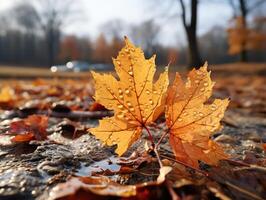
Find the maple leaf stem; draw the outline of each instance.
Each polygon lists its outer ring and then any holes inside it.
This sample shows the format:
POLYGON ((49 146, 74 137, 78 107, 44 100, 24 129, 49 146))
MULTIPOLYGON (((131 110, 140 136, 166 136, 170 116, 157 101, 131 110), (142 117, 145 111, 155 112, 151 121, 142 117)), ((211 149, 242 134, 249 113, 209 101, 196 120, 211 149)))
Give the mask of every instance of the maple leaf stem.
POLYGON ((155 145, 153 137, 149 129, 144 125, 143 124, 143 128, 148 132, 150 142, 152 143, 152 147, 154 150, 155 145))
POLYGON ((161 169, 163 166, 163 165, 161 161, 159 153, 157 149, 156 147, 155 149, 155 144, 151 133, 149 129, 145 126, 143 126, 146 131, 148 132, 149 136, 149 138, 152 144, 152 148, 157 158, 158 162, 160 166, 161 169))
POLYGON ((157 158, 158 162, 160 166, 161 169, 163 166, 163 164, 162 164, 158 150, 155 148, 153 150, 157 158))
POLYGON ((155 147, 157 150, 159 146, 162 141, 169 132, 169 129, 165 131, 163 135, 162 135, 158 141, 155 146, 155 147))

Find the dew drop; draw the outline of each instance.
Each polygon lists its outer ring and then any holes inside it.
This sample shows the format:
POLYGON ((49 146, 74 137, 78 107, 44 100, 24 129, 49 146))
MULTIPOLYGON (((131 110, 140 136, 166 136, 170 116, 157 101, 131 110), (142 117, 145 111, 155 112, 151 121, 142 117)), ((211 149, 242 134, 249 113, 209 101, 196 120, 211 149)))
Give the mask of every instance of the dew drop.
POLYGON ((128 73, 131 77, 133 75, 133 71, 131 70, 129 70, 128 73))
POLYGON ((205 81, 203 85, 206 87, 208 86, 208 83, 206 82, 205 81))
POLYGON ((199 113, 199 116, 203 117, 205 115, 203 113, 199 113))
POLYGON ((130 77, 129 82, 133 82, 133 78, 132 80, 130 77))
POLYGON ((200 81, 199 80, 195 80, 195 82, 197 85, 200 81))
POLYGON ((119 87, 118 92, 121 96, 123 93, 122 89, 120 88, 119 87))
POLYGON ((109 102, 108 107, 112 107, 112 104, 110 103, 109 102))
POLYGON ((199 75, 201 75, 203 73, 199 70, 198 70, 195 72, 199 75))
POLYGON ((132 106, 131 102, 127 101, 127 105, 130 107, 132 107, 132 106))
POLYGON ((178 118, 177 122, 178 121, 181 122, 182 120, 182 118, 178 118))
POLYGON ((184 112, 183 115, 186 116, 189 114, 186 112, 184 112))
POLYGON ((132 112, 136 110, 132 107, 128 109, 132 112))
POLYGON ((117 144, 116 141, 113 140, 112 142, 112 146, 113 145, 117 144))
POLYGON ((122 99, 125 97, 123 95, 119 95, 119 98, 122 99))
POLYGON ((212 150, 209 149, 207 150, 203 150, 204 153, 207 154, 212 150))
POLYGON ((153 94, 158 94, 158 92, 157 91, 153 91, 153 94))
POLYGON ((205 91, 205 88, 201 88, 200 91, 203 92, 205 91))
POLYGON ((128 94, 131 92, 129 91, 131 90, 127 89, 125 90, 125 94, 129 95, 128 94))
POLYGON ((143 116, 142 121, 146 121, 148 119, 144 117, 143 116))
POLYGON ((211 105, 211 110, 216 110, 216 105, 211 105))
POLYGON ((149 99, 149 102, 152 106, 154 103, 152 99, 149 99))
POLYGON ((116 61, 119 66, 121 65, 121 62, 120 61, 116 61))
POLYGON ((123 107, 123 105, 119 104, 118 107, 120 109, 124 108, 123 107))
POLYGON ((148 90, 146 90, 146 94, 149 95, 150 93, 150 91, 148 90))
POLYGON ((117 114, 117 117, 120 119, 122 119, 124 116, 125 115, 121 112, 117 114))
POLYGON ((129 117, 125 117, 125 119, 127 122, 130 118, 129 117))

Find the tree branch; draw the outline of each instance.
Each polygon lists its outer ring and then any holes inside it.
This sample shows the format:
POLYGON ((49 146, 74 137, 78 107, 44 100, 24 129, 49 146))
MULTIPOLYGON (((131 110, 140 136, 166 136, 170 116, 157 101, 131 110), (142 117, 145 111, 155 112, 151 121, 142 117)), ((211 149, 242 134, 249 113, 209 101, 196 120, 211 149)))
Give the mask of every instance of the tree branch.
POLYGON ((184 2, 183 0, 179 0, 182 12, 181 17, 182 17, 182 21, 185 28, 187 28, 188 27, 186 21, 186 11, 185 7, 184 2))
POLYGON ((233 0, 228 0, 229 3, 233 11, 234 18, 237 17, 237 10, 238 10, 236 5, 235 5, 233 0))
POLYGON ((266 2, 265 0, 262 0, 258 1, 252 5, 248 8, 247 9, 247 13, 251 12, 252 10, 256 8, 262 4, 266 2))

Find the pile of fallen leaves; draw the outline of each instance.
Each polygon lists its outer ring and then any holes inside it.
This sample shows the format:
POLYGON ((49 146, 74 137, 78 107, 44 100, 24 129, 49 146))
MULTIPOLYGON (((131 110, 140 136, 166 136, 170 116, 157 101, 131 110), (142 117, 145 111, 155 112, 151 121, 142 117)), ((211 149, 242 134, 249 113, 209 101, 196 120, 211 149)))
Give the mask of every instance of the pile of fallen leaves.
MULTIPOLYGON (((49 199, 176 199, 189 198, 189 190, 197 193, 192 197, 224 199, 230 199, 226 194, 227 190, 239 191, 245 198, 262 199, 265 187, 259 189, 259 194, 255 194, 234 183, 234 179, 244 179, 243 174, 230 170, 230 165, 236 165, 240 171, 244 168, 265 171, 264 166, 253 165, 232 159, 224 148, 213 139, 213 134, 221 130, 221 120, 229 103, 228 99, 215 99, 211 97, 214 85, 211 79, 206 63, 198 69, 194 69, 188 73, 187 81, 183 81, 180 75, 176 73, 174 81, 169 86, 168 67, 159 76, 158 80, 154 81, 155 71, 155 56, 149 59, 145 59, 143 51, 135 47, 126 37, 125 46, 113 60, 116 74, 100 74, 92 71, 93 83, 89 80, 81 80, 77 82, 69 80, 37 80, 32 83, 9 82, 1 87, 0 96, 0 106, 4 111, 1 115, 3 120, 12 119, 3 135, 8 136, 11 142, 16 144, 34 141, 50 140, 49 135, 49 121, 50 117, 69 118, 56 126, 64 136, 74 139, 86 133, 91 133, 105 145, 115 148, 115 152, 120 156, 115 161, 121 166, 118 171, 104 170, 85 176, 69 175, 67 182, 58 184, 49 191, 49 199), (129 185, 120 184, 114 181, 113 175, 122 174, 129 174, 137 171, 148 165, 154 166, 157 175, 153 180, 129 185), (86 126, 81 121, 88 118, 102 118, 96 126, 86 126), (128 154, 127 150, 134 151, 130 157, 120 157, 128 154), (144 146, 142 148, 133 148, 135 144, 144 146), (137 143, 144 138, 146 143, 137 143), (203 189, 197 191, 196 186, 203 189), (222 168, 219 163, 225 163, 222 168)), ((220 92, 224 92, 221 83, 217 88, 220 92)), ((265 180, 265 175, 255 179, 261 181, 265 180)), ((251 180, 255 173, 245 175, 251 180)), ((1 123, 1 130, 5 129, 5 123, 1 123)))

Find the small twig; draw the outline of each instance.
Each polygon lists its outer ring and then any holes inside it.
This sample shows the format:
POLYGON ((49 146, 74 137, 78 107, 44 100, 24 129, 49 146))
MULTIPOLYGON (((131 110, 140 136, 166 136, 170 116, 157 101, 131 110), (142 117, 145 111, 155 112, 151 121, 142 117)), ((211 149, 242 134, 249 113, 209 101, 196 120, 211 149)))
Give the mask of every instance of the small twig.
POLYGON ((251 192, 246 190, 246 189, 241 188, 227 181, 226 180, 225 184, 230 187, 235 189, 236 190, 245 194, 246 195, 258 200, 263 200, 263 198, 262 198, 259 196, 258 196, 255 194, 251 192))
POLYGON ((186 164, 187 163, 184 163, 181 161, 176 160, 170 157, 163 155, 160 156, 163 157, 167 159, 180 164, 195 171, 200 173, 208 177, 209 175, 209 174, 199 169, 198 169, 186 164))
POLYGON ((233 170, 235 171, 250 170, 259 170, 265 172, 266 172, 266 168, 261 166, 255 165, 251 165, 248 167, 244 167, 237 169, 233 170))
POLYGON ((223 159, 226 161, 232 164, 240 166, 239 165, 241 166, 250 167, 250 165, 246 163, 239 161, 232 160, 228 159, 223 159))

